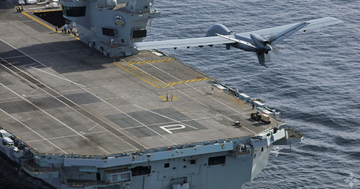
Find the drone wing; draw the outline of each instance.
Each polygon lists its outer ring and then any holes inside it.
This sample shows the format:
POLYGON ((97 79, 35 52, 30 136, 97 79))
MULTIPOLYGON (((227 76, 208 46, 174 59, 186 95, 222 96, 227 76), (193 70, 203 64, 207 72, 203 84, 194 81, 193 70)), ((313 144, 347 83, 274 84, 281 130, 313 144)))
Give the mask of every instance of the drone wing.
MULTIPOLYGON (((201 47, 207 45, 224 44, 237 43, 237 41, 234 41, 234 35, 220 35, 222 36, 202 37, 198 38, 180 39, 160 41, 144 42, 138 42, 134 43, 134 47, 140 50, 162 48, 173 48, 184 47, 197 46, 201 47)), ((255 31, 242 33, 238 34, 239 35, 250 38, 250 34, 257 34, 261 36, 266 39, 279 33, 283 31, 287 31, 290 28, 296 28, 297 25, 300 25, 305 22, 298 22, 300 23, 291 24, 272 28, 259 30, 255 31)), ((323 18, 313 20, 306 21, 306 25, 299 30, 306 31, 311 30, 317 28, 336 24, 343 23, 341 20, 331 17, 327 17, 323 18)), ((298 30, 295 31, 294 33, 298 30)), ((283 40, 278 40, 281 41, 283 40)))
MULTIPOLYGON (((259 30, 248 32, 238 34, 244 37, 250 37, 250 34, 254 34, 254 33, 259 35, 266 39, 285 30, 285 31, 290 28, 294 27, 297 25, 302 25, 300 24, 304 22, 300 22, 298 23, 290 24, 277 27, 270 28, 266 29, 259 30)), ((308 21, 306 21, 307 25, 304 27, 300 29, 305 32, 306 31, 322 27, 327 26, 343 23, 344 22, 340 20, 332 17, 326 17, 324 18, 316 19, 308 21)))
MULTIPOLYGON (((211 37, 204 37, 196 38, 182 39, 170 40, 160 41, 142 42, 138 42, 134 43, 134 47, 139 50, 153 49, 162 48, 173 48, 175 49, 179 47, 185 47, 189 48, 191 46, 197 46, 201 47, 207 45, 224 44, 235 43, 237 42, 231 41, 229 39, 218 36, 213 36, 211 37)), ((226 35, 229 37, 233 37, 233 35, 226 35)))

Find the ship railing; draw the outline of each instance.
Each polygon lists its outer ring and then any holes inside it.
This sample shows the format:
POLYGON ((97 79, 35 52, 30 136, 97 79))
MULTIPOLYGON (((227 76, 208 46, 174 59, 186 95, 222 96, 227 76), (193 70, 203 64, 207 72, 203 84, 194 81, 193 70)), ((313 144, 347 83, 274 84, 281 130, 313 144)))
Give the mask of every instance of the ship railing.
POLYGON ((116 6, 112 8, 106 7, 103 6, 102 3, 96 3, 95 6, 96 8, 100 8, 113 10, 117 10, 123 8, 125 8, 127 3, 120 3, 116 5, 116 6))
MULTIPOLYGON (((251 106, 253 101, 259 101, 263 103, 266 102, 260 99, 251 99, 248 97, 244 97, 238 89, 232 88, 225 84, 221 83, 221 81, 217 79, 213 79, 207 82, 212 85, 214 87, 216 87, 220 89, 225 93, 232 96, 237 99, 240 100, 241 100, 245 103, 251 106)), ((279 118, 280 112, 272 108, 270 108, 265 106, 263 107, 256 107, 256 110, 267 114, 273 118, 278 121, 281 121, 280 116, 279 118)))
POLYGON ((60 167, 59 174, 62 179, 62 180, 67 186, 67 182, 68 180, 66 175, 65 175, 63 167, 60 167))
POLYGON ((251 154, 251 150, 239 150, 235 152, 237 153, 235 154, 251 154))
POLYGON ((105 172, 109 174, 113 174, 118 173, 127 172, 130 170, 127 168, 119 168, 121 169, 116 169, 106 170, 105 172))
POLYGON ((208 83, 215 87, 216 87, 220 88, 223 92, 234 97, 235 98, 239 100, 241 100, 249 105, 251 105, 251 99, 246 99, 244 98, 239 94, 242 93, 237 90, 239 89, 234 89, 230 87, 225 84, 221 83, 221 81, 217 79, 213 79, 215 80, 210 80, 208 83))
POLYGON ((279 121, 271 127, 278 127, 276 128, 283 127, 284 128, 283 124, 284 126, 286 124, 285 121, 281 120, 277 120, 279 121))
POLYGON ((111 48, 124 47, 129 46, 129 43, 120 43, 114 40, 113 42, 109 41, 99 40, 99 42, 103 45, 108 46, 106 47, 111 48))
POLYGON ((293 127, 289 126, 285 126, 281 127, 284 128, 286 132, 287 130, 291 138, 292 137, 299 137, 299 138, 303 137, 303 133, 302 132, 298 130, 293 127), (293 135, 295 136, 292 136, 293 135))
MULTIPOLYGON (((150 14, 150 11, 148 10, 144 11, 140 10, 134 10, 136 11, 132 10, 128 10, 125 6, 120 8, 119 8, 113 10, 118 11, 125 12, 130 14, 134 13, 132 14, 141 14, 139 15, 144 14, 150 14)), ((156 12, 151 12, 154 13, 156 12)))
POLYGON ((23 166, 22 164, 23 168, 24 168, 31 172, 32 173, 38 174, 42 173, 46 173, 50 172, 59 171, 59 169, 58 168, 50 167, 33 167, 24 162, 23 161, 23 166))
POLYGON ((60 1, 67 2, 86 2, 88 0, 62 0, 60 1))
POLYGON ((237 150, 230 151, 232 152, 230 154, 234 157, 238 156, 239 155, 248 155, 252 153, 251 150, 246 150, 242 149, 242 150, 237 149, 237 150))
MULTIPOLYGON (((111 8, 107 7, 103 7, 102 4, 96 4, 95 7, 97 8, 110 9, 110 10, 123 12, 131 14, 146 14, 157 13, 154 11, 150 11, 150 9, 139 10, 135 9, 134 11, 134 9, 130 10, 127 9, 126 6, 127 3, 119 3, 121 4, 117 4, 115 7, 111 8)), ((76 2, 78 0, 61 0, 63 1, 70 2, 74 2, 72 1, 76 2)), ((79 0, 82 1, 84 0, 79 0)))
POLYGON ((95 181, 85 182, 80 180, 78 181, 68 181, 67 183, 67 187, 70 188, 84 188, 92 186, 101 185, 108 185, 108 182, 102 181, 95 181))
POLYGON ((125 8, 127 3, 118 3, 113 9, 113 10, 122 9, 120 8, 125 8))

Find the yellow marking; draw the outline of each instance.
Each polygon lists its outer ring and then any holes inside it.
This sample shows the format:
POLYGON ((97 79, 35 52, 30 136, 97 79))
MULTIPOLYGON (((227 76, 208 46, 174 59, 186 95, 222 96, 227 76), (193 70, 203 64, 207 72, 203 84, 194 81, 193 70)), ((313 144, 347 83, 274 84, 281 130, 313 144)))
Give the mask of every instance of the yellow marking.
MULTIPOLYGON (((21 12, 21 13, 33 20, 37 22, 46 27, 55 32, 55 28, 50 26, 47 24, 41 21, 33 16, 32 16, 29 14, 27 13, 32 11, 25 11, 21 12)), ((71 34, 70 35, 79 40, 79 38, 71 34)))
MULTIPOLYGON (((164 101, 171 101, 170 95, 168 95, 168 100, 166 99, 166 95, 162 96, 157 96, 164 101)), ((177 97, 173 96, 172 101, 179 100, 177 97)))
MULTIPOLYGON (((145 73, 133 66, 131 65, 133 64, 146 63, 144 62, 148 63, 151 61, 144 61, 140 62, 119 62, 113 63, 117 66, 121 68, 131 74, 135 76, 149 84, 157 88, 163 88, 172 87, 177 84, 180 84, 193 82, 207 80, 211 78, 204 77, 206 78, 193 79, 189 80, 185 80, 176 82, 168 83, 164 83, 162 82, 150 75, 145 73), (134 70, 132 71, 124 66, 123 66, 119 63, 126 63, 126 67, 127 66, 134 70), (150 78, 152 80, 157 83, 154 83, 149 80, 150 78), (148 79, 140 75, 143 75, 147 77, 148 79), (134 72, 135 71, 139 73, 141 74, 138 74, 134 72)), ((153 60, 152 62, 158 61, 156 62, 165 61, 172 61, 169 59, 163 59, 161 60, 153 60)), ((165 101, 167 101, 166 100, 165 96, 160 96, 158 97, 165 101)), ((173 100, 177 100, 176 96, 175 98, 174 96, 173 100)))
MULTIPOLYGON (((181 81, 169 83, 168 82, 166 87, 171 87, 177 84, 189 83, 193 82, 207 80, 211 78, 199 78, 201 79, 197 79, 187 80, 181 81)), ((163 88, 165 88, 164 86, 163 88)))
POLYGON ((171 58, 169 59, 164 59, 152 60, 146 61, 132 62, 130 61, 127 63, 131 64, 135 64, 150 63, 159 62, 172 61, 176 59, 171 58))
POLYGON ((61 9, 54 9, 50 10, 46 10, 38 11, 39 10, 32 11, 37 13, 48 12, 61 11, 63 10, 61 9))
POLYGON ((143 72, 135 67, 128 63, 127 65, 126 63, 126 65, 136 71, 141 73, 142 74, 146 76, 157 83, 161 85, 163 85, 165 84, 152 76, 143 72))
POLYGON ((122 69, 135 76, 144 81, 152 86, 156 88, 162 88, 160 87, 159 86, 155 84, 150 81, 149 81, 143 77, 128 69, 123 66, 118 62, 115 62, 114 64, 122 69))
POLYGON ((49 26, 49 25, 46 24, 34 17, 28 14, 28 11, 23 11, 25 12, 21 12, 21 13, 37 22, 53 31, 55 31, 55 29, 54 28, 49 26))
MULTIPOLYGON (((171 58, 169 59, 162 59, 156 60, 144 61, 134 62, 128 61, 126 65, 127 66, 138 72, 142 74, 159 84, 161 85, 159 86, 166 85, 165 83, 160 81, 154 77, 146 73, 145 73, 137 68, 131 65, 136 64, 148 63, 159 62, 172 61, 175 59, 171 58)), ((163 88, 168 87, 166 86, 164 87, 160 87, 163 88)))

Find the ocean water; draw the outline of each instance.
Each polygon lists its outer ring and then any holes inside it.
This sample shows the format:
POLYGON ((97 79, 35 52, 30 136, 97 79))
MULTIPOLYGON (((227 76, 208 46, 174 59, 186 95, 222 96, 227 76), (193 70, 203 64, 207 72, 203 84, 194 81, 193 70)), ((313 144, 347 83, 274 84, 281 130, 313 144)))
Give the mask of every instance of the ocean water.
MULTIPOLYGON (((270 52, 272 61, 267 63, 270 68, 265 68, 259 65, 255 54, 235 49, 226 50, 224 45, 217 45, 213 47, 198 47, 171 49, 162 49, 165 53, 176 56, 184 62, 209 75, 217 78, 253 98, 259 98, 265 100, 267 106, 281 110, 281 116, 286 122, 304 133, 304 141, 291 146, 281 146, 278 156, 271 155, 268 166, 251 182, 244 184, 243 189, 263 188, 269 189, 308 188, 360 188, 360 55, 360 0, 295 0, 291 1, 273 0, 228 0, 224 1, 206 0, 202 1, 188 0, 155 0, 154 7, 162 12, 162 17, 154 19, 148 29, 148 35, 144 41, 149 41, 197 37, 202 37, 213 24, 220 23, 237 33, 245 32, 329 16, 341 19, 345 23, 328 27, 320 28, 305 33, 299 32, 276 46, 277 53, 270 52)), ((44 188, 46 187, 26 176, 17 177, 17 171, 6 163, 2 162, 0 166, 0 179, 7 181, 7 185, 0 184, 0 188, 44 188)))
POLYGON ((224 1, 206 0, 202 1, 190 0, 155 0, 154 7, 162 12, 162 17, 153 20, 151 24, 151 32, 144 41, 150 41, 181 38, 202 37, 213 24, 222 23, 232 31, 239 33, 331 16, 343 20, 343 24, 320 28, 304 33, 300 31, 276 46, 278 53, 271 53, 271 62, 266 63, 270 68, 265 68, 259 65, 255 54, 235 49, 226 50, 224 45, 217 45, 213 47, 194 48, 163 49, 165 53, 174 55, 203 72, 213 77, 217 77, 225 83, 254 98, 259 98, 265 100, 267 106, 276 108, 282 111, 281 117, 290 125, 298 129, 304 133, 304 141, 291 146, 281 146, 278 156, 272 155, 266 168, 251 182, 244 185, 243 189, 262 188, 270 189, 307 188, 360 188, 360 50, 360 0, 343 0, 339 1, 331 0, 295 0, 291 1, 275 0, 228 0, 224 1))

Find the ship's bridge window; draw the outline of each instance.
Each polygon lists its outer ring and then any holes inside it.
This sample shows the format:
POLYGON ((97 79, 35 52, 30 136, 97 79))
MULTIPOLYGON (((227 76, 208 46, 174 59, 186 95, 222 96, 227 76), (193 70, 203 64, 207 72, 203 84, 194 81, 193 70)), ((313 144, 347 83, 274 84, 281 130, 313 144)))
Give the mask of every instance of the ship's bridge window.
POLYGON ((86 6, 80 7, 76 7, 62 6, 63 13, 65 16, 74 17, 81 17, 85 16, 86 12, 86 6))
POLYGON ((136 167, 130 170, 132 171, 132 176, 147 175, 151 173, 151 166, 139 166, 137 167, 136 167))
POLYGON ((225 164, 226 160, 226 156, 218 156, 214 157, 210 157, 208 161, 208 165, 212 165, 225 164))

